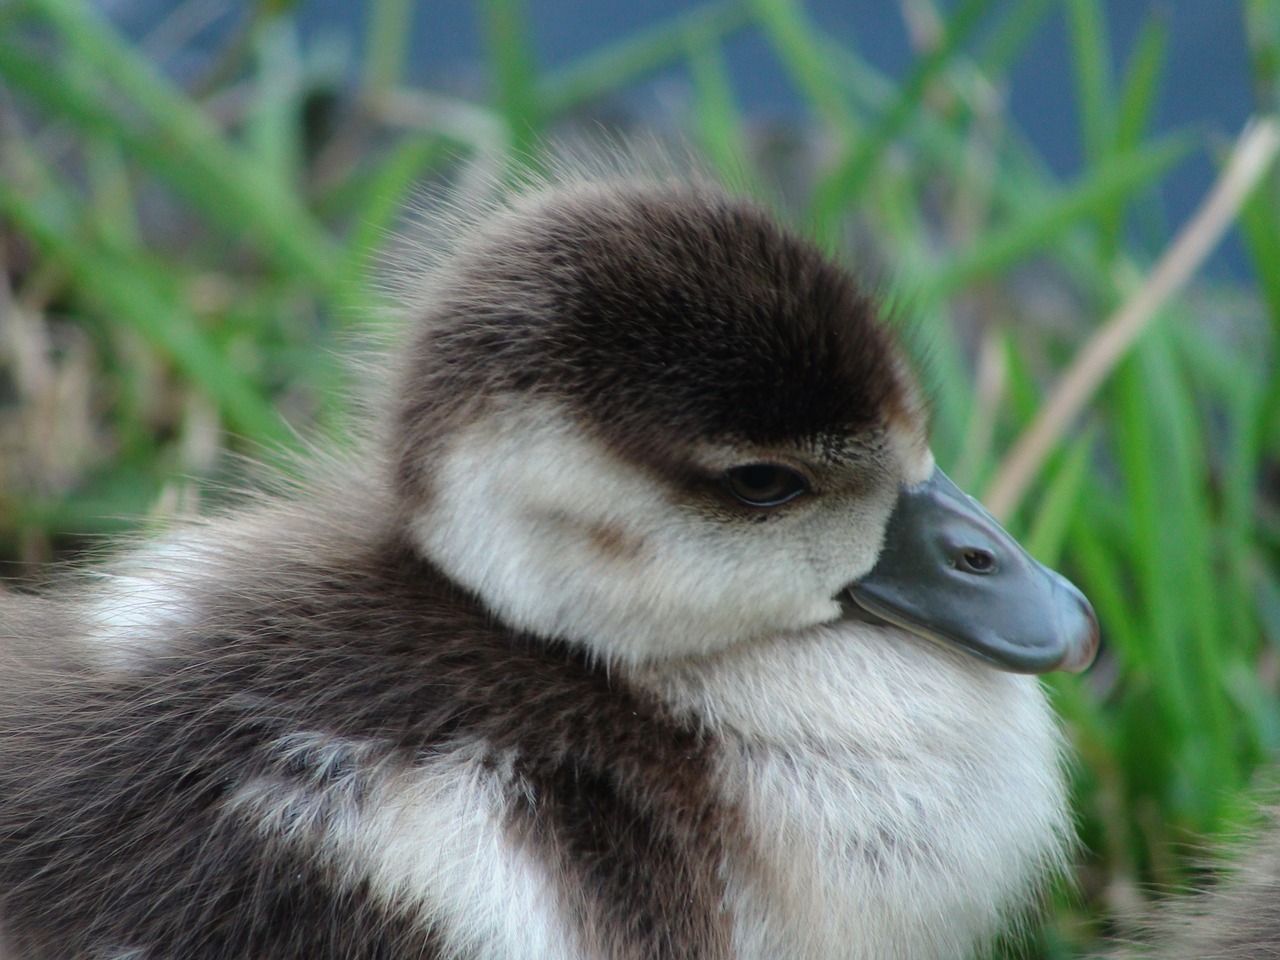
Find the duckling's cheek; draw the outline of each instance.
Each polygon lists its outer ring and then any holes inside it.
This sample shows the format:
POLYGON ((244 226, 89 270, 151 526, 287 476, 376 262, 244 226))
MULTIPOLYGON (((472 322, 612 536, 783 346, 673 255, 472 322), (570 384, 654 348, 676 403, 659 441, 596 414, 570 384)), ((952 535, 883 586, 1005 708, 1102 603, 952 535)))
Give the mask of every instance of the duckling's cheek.
POLYGON ((856 495, 834 495, 821 499, 812 506, 809 514, 799 519, 794 537, 804 545, 803 564, 808 571, 813 590, 827 598, 834 598, 852 582, 864 576, 874 568, 883 547, 885 532, 897 494, 887 485, 882 488, 862 490, 856 495))
POLYGON ((476 594, 509 626, 544 637, 578 642, 612 662, 633 662, 701 654, 772 633, 802 629, 834 619, 840 612, 834 596, 853 574, 872 567, 888 505, 873 504, 870 516, 836 517, 841 536, 830 536, 832 523, 810 511, 792 512, 761 525, 748 522, 739 511, 713 517, 702 500, 620 459, 561 410, 528 403, 460 432, 432 469, 433 498, 412 526, 419 549, 455 580, 476 594), (858 541, 857 530, 865 520, 874 528, 858 541))
POLYGON ((548 524, 560 527, 562 539, 578 543, 601 564, 609 565, 620 564, 637 565, 644 562, 647 552, 647 538, 644 533, 619 522, 583 520, 566 511, 557 511, 548 518, 548 524))
POLYGON ((647 547, 642 523, 637 523, 661 507, 647 478, 616 463, 557 410, 526 403, 524 410, 505 409, 460 431, 437 461, 423 467, 430 473, 433 498, 413 524, 419 548, 453 578, 482 596, 514 626, 544 634, 563 632, 565 619, 574 610, 591 606, 586 591, 588 571, 598 574, 597 584, 607 583, 618 568, 643 565, 647 547))

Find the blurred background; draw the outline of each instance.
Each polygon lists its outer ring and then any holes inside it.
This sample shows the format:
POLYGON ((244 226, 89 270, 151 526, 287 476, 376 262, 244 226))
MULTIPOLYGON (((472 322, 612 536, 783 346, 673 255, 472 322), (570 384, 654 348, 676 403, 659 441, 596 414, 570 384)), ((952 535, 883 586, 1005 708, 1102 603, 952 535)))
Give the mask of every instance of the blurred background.
POLYGON ((1249 828, 1280 739, 1280 376, 1280 176, 1273 162, 1280 78, 1280 0, 882 0, 726 0, 722 2, 537 0, 311 2, 0 0, 0 576, 34 582, 50 561, 77 560, 111 536, 195 511, 243 474, 242 459, 269 460, 314 436, 340 434, 351 390, 338 355, 385 312, 375 285, 380 255, 422 187, 539 166, 547 137, 582 141, 629 134, 694 145, 717 171, 761 197, 892 295, 895 322, 934 402, 934 452, 953 478, 985 500, 1038 557, 1066 571, 1094 601, 1103 624, 1104 654, 1089 675, 1047 679, 1079 758, 1074 777, 1083 845, 1076 874, 1056 892, 1046 927, 1000 948, 1007 956, 1074 958, 1104 935, 1123 935, 1150 891, 1204 880, 1203 842, 1249 828))

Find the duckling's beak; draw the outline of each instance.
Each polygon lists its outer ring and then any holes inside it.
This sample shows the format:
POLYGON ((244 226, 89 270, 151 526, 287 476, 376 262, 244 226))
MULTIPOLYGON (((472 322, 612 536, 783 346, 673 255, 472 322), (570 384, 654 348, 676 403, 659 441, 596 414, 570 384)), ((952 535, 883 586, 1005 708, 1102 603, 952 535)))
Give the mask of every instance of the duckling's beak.
POLYGON ((883 550, 872 572, 848 588, 847 594, 865 612, 927 638, 956 645, 998 667, 1020 673, 1043 673, 1055 670, 1082 671, 1092 662, 1099 643, 1099 626, 1092 608, 1081 592, 1065 578, 1034 560, 977 501, 965 494, 938 468, 926 482, 902 490, 888 525, 883 550))

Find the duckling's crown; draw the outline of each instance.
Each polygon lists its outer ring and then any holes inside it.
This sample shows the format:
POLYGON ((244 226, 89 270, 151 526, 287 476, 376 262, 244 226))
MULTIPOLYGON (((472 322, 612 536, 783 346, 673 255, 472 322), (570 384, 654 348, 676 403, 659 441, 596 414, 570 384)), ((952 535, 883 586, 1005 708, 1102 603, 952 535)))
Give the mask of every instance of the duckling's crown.
POLYGON ((706 186, 591 183, 529 197, 483 225, 446 266, 411 351, 400 423, 419 451, 448 418, 441 414, 484 398, 513 394, 552 399, 621 448, 709 440, 760 444, 863 434, 905 414, 914 419, 911 388, 872 302, 846 273, 808 242, 779 227, 765 210, 706 186))

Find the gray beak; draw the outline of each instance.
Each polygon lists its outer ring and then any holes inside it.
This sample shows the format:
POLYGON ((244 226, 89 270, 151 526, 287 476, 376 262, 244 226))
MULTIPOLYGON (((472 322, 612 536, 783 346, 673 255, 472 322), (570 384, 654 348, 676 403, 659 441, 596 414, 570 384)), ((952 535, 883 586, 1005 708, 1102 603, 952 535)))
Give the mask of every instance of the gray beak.
POLYGON ((1096 616, 1082 593, 1065 578, 1034 560, 977 501, 965 494, 939 469, 927 481, 901 492, 887 529, 884 548, 874 570, 846 590, 861 610, 927 638, 957 646, 999 668, 1022 673, 1043 673, 1055 670, 1082 671, 1092 662, 1100 640, 1096 616))

